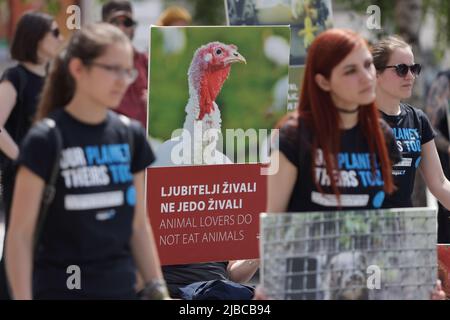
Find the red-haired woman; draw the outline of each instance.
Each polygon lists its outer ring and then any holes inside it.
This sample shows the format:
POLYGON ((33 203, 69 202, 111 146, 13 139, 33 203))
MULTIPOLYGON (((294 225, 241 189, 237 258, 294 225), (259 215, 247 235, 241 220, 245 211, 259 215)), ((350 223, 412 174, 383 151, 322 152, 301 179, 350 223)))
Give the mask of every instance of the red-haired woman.
POLYGON ((300 103, 297 113, 281 126, 279 138, 279 148, 271 154, 272 166, 278 162, 278 171, 268 178, 268 212, 317 211, 343 209, 360 209, 381 208, 386 194, 395 190, 391 173, 392 164, 400 160, 400 155, 395 145, 395 139, 385 123, 379 119, 378 112, 374 104, 375 96, 376 73, 371 54, 365 41, 357 34, 348 30, 330 29, 317 37, 309 49, 300 103))

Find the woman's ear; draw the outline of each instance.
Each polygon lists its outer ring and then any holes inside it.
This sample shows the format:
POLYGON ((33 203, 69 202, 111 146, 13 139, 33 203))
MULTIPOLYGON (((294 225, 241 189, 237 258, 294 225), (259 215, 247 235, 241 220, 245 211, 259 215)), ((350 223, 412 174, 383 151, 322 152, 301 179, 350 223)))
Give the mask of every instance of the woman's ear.
POLYGON ((85 67, 82 61, 78 58, 72 58, 69 62, 68 66, 68 70, 75 80, 79 80, 83 72, 85 67))
POLYGON ((322 75, 318 73, 319 74, 316 74, 314 78, 316 82, 316 83, 322 90, 327 91, 327 92, 331 90, 330 84, 329 80, 328 80, 322 75))

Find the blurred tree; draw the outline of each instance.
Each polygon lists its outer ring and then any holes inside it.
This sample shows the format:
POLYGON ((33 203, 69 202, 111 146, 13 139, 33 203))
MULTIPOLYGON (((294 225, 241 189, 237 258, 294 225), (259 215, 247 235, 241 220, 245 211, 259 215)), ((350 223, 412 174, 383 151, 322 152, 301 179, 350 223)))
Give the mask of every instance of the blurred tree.
MULTIPOLYGON (((43 0, 42 2, 44 6, 43 9, 45 11, 49 13, 50 14, 55 15, 60 11, 61 7, 60 1, 56 0, 43 0)), ((18 0, 25 4, 35 2, 35 0, 18 0)), ((0 0, 0 4, 4 2, 8 2, 10 0, 0 0)))
POLYGON ((442 58, 450 42, 450 1, 444 0, 351 0, 337 0, 337 2, 349 8, 361 13, 365 14, 368 6, 372 5, 376 5, 380 7, 381 11, 382 24, 384 32, 378 34, 379 38, 393 31, 399 34, 420 51, 420 45, 418 37, 420 28, 425 17, 429 13, 431 13, 436 24, 436 33, 434 53, 438 61, 442 58))
POLYGON ((167 7, 171 5, 177 5, 186 7, 192 14, 193 18, 193 25, 226 25, 225 9, 225 5, 223 0, 164 0, 165 5, 163 6, 167 7))

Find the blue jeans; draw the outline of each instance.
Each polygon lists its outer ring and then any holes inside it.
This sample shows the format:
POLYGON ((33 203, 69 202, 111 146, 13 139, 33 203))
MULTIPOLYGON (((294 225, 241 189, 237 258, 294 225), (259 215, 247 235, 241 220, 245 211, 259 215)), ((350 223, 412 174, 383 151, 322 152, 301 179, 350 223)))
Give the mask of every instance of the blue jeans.
POLYGON ((213 280, 207 281, 196 282, 178 289, 181 299, 188 300, 252 300, 254 293, 254 288, 227 280, 213 280))

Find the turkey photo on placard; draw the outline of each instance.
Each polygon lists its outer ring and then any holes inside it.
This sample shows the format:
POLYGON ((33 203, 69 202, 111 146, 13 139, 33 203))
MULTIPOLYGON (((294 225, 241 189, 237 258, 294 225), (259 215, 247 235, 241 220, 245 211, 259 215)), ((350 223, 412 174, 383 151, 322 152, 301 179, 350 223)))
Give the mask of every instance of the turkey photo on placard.
POLYGON ((268 132, 286 111, 288 90, 288 70, 290 30, 285 26, 217 27, 152 27, 150 33, 150 65, 148 127, 149 138, 156 157, 153 167, 205 165, 212 164, 261 163, 259 150, 261 141, 267 138, 268 132), (286 84, 281 84, 279 79, 285 79, 286 84), (180 37, 185 39, 180 43, 180 37))

